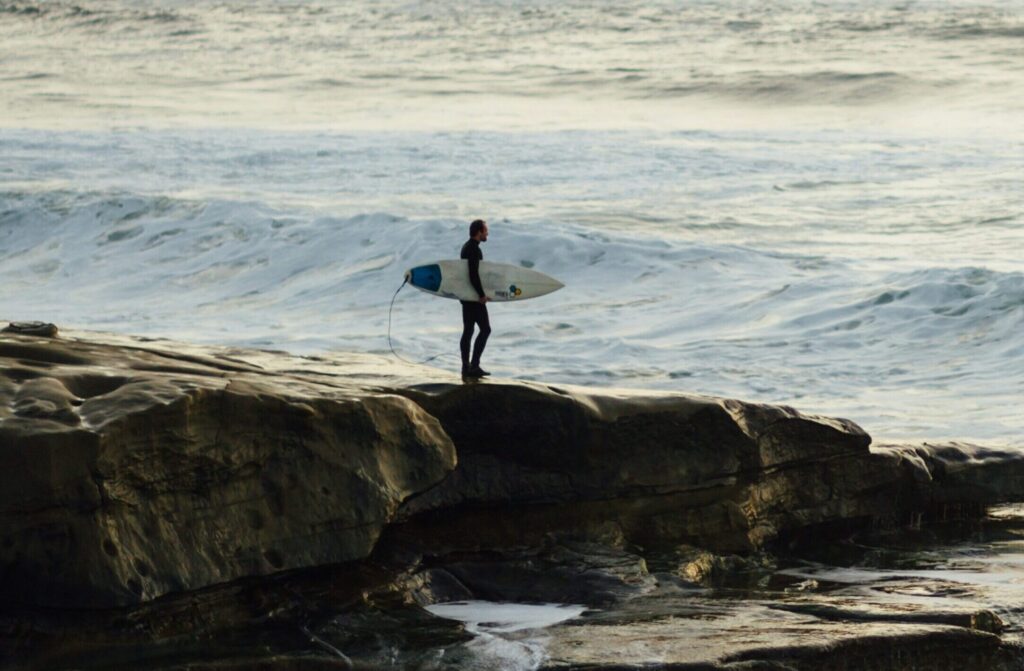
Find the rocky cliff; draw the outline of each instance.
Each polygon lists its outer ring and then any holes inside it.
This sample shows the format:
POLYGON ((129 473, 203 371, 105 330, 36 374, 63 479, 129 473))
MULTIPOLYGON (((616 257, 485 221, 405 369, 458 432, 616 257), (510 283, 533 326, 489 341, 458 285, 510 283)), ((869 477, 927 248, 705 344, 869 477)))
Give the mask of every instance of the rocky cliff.
POLYGON ((224 351, 201 353, 173 345, 128 341, 115 344, 75 338, 56 339, 0 334, 0 534, 0 588, 5 599, 37 604, 92 607, 131 604, 246 577, 366 558, 404 500, 442 480, 455 464, 455 448, 437 421, 414 403, 398 395, 306 379, 300 374, 270 374, 258 362, 239 359, 224 351))
POLYGON ((987 505, 1024 499, 1024 461, 1018 452, 962 444, 870 446, 870 437, 851 421, 802 414, 791 408, 694 395, 576 388, 495 379, 467 384, 449 373, 366 355, 298 357, 284 353, 198 346, 105 334, 0 334, 0 596, 19 607, 140 607, 161 598, 163 617, 181 611, 174 598, 232 585, 329 568, 332 582, 350 594, 390 593, 405 603, 476 597, 604 603, 660 585, 636 551, 677 557, 676 576, 700 583, 722 569, 721 555, 747 557, 852 530, 919 526, 924 520, 981 516, 987 505))

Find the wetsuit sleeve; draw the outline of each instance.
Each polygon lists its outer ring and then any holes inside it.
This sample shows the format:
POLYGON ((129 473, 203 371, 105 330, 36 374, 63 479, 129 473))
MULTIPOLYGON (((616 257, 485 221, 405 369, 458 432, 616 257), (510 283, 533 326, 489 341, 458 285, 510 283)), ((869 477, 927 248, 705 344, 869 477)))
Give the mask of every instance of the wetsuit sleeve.
POLYGON ((478 249, 476 254, 471 254, 468 259, 469 273, 470 282, 481 298, 485 296, 479 274, 479 266, 482 255, 478 249))

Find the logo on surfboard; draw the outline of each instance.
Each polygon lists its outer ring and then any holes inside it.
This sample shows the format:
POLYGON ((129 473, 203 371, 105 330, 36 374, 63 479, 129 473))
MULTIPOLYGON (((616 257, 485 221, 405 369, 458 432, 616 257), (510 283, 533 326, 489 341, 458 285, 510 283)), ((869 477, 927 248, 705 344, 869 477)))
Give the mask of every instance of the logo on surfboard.
POLYGON ((503 290, 498 290, 494 292, 495 296, 502 298, 512 299, 518 297, 522 295, 522 289, 513 284, 514 285, 510 285, 507 291, 503 290))

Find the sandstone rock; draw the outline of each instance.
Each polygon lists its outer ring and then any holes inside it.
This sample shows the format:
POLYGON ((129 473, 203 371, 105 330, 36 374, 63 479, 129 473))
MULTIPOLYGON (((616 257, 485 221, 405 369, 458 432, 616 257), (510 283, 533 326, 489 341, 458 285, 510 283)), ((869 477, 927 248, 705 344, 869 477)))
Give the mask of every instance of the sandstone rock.
POLYGON ((862 612, 860 617, 837 621, 835 612, 808 610, 799 614, 776 608, 775 604, 740 600, 717 600, 689 597, 684 601, 664 598, 658 603, 631 602, 628 607, 605 612, 593 611, 545 632, 549 639, 549 659, 542 668, 548 671, 608 671, 633 668, 699 669, 710 671, 736 671, 743 669, 869 671, 903 671, 910 668, 949 671, 970 668, 1010 671, 1019 668, 1022 650, 1014 645, 1004 645, 998 636, 987 632, 928 620, 927 614, 905 616, 882 611, 862 612))
MULTIPOLYGON (((613 523, 626 538, 641 545, 686 542, 728 551, 756 549, 789 527, 804 526, 849 513, 851 489, 878 486, 878 474, 870 472, 869 436, 850 421, 800 415, 796 410, 693 395, 607 390, 600 394, 584 389, 517 383, 492 382, 466 386, 437 384, 412 386, 403 391, 439 420, 459 450, 459 466, 442 484, 404 504, 402 513, 436 541, 494 546, 497 534, 537 544, 538 535, 549 531, 598 532, 613 523), (485 523, 493 508, 516 504, 516 513, 485 523), (856 479, 847 485, 846 466, 870 475, 870 484, 856 479), (431 524, 430 511, 446 511, 441 525, 431 524)), ((898 474, 882 474, 883 478, 898 479, 898 474)))
POLYGON ((435 420, 402 396, 321 383, 296 376, 267 375, 260 364, 233 360, 222 351, 209 355, 133 342, 129 346, 4 334, 0 336, 0 471, 6 475, 0 494, 0 589, 5 598, 38 604, 103 606, 132 604, 167 594, 280 571, 362 559, 370 555, 380 534, 405 499, 439 482, 456 463, 453 445, 435 420))
POLYGON ((8 326, 0 329, 0 333, 5 332, 48 337, 55 337, 59 331, 54 324, 37 321, 31 321, 29 322, 10 322, 8 326))
POLYGON ((932 514, 942 518, 944 509, 946 518, 973 511, 958 509, 958 506, 969 508, 971 504, 982 506, 1021 500, 1024 495, 1024 451, 1017 449, 995 448, 960 442, 926 443, 914 445, 879 445, 877 450, 901 461, 904 469, 911 471, 921 500, 929 505, 932 514))
POLYGON ((762 556, 752 556, 744 557, 735 555, 719 556, 700 548, 685 545, 678 548, 672 553, 677 563, 674 572, 679 577, 685 581, 705 586, 742 585, 759 582, 761 575, 775 566, 769 558, 762 556))
MULTIPOLYGON (((648 568, 645 559, 660 549, 691 548, 666 570, 703 585, 719 585, 722 577, 764 569, 758 553, 816 540, 834 531, 911 526, 925 517, 979 515, 988 504, 1024 499, 1024 459, 1016 452, 962 444, 869 446, 871 438, 851 421, 803 415, 793 409, 688 394, 588 389, 498 380, 463 386, 455 375, 366 355, 295 357, 285 353, 196 346, 106 334, 76 334, 59 340, 4 332, 0 337, 0 523, 0 594, 11 604, 153 608, 144 620, 155 638, 214 632, 220 624, 286 612, 291 631, 303 607, 258 582, 273 598, 253 597, 246 608, 227 597, 191 600, 198 589, 231 590, 243 580, 332 566, 330 585, 344 584, 346 595, 389 591, 402 606, 470 596, 605 604, 645 598, 656 583, 693 591, 694 586, 648 568), (181 630, 166 614, 181 615, 181 630), (193 604, 207 604, 198 618, 193 604)), ((825 611, 769 613, 767 617, 816 617, 798 642, 755 657, 702 656, 718 665, 780 664, 809 669, 830 654, 869 654, 850 641, 879 636, 877 646, 919 651, 923 661, 944 645, 962 645, 967 660, 1002 656, 995 622, 981 611, 953 621, 899 621, 895 635, 874 617, 853 635, 825 611)), ((376 620, 346 611, 353 630, 372 638, 376 620)), ((601 666, 597 647, 557 663, 601 666)), ((339 639, 386 655, 387 646, 336 633, 339 639)), ((643 628, 617 632, 607 621, 593 635, 643 635, 643 628)), ((669 636, 653 622, 651 636, 669 636)))

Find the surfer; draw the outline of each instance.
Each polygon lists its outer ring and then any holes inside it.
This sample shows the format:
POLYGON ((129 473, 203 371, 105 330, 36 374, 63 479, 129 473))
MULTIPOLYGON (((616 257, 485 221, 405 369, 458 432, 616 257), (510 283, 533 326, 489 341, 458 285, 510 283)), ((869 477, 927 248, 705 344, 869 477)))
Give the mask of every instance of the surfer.
POLYGON ((488 229, 486 222, 478 219, 470 224, 469 232, 470 238, 462 247, 460 258, 468 260, 470 282, 479 296, 478 301, 461 301, 464 331, 460 342, 463 377, 482 377, 490 374, 480 367, 480 359, 491 331, 486 304, 489 300, 483 289, 479 274, 479 265, 483 257, 479 243, 487 241, 488 229), (472 358, 470 358, 470 347, 475 325, 480 329, 472 348, 472 358))

